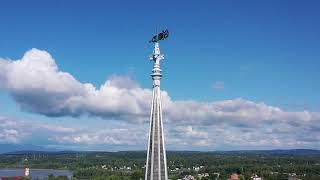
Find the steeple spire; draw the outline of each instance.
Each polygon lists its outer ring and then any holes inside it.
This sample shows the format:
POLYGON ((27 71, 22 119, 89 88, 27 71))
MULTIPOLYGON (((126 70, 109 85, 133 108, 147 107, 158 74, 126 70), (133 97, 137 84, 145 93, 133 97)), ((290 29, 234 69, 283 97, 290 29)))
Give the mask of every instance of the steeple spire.
POLYGON ((164 59, 164 55, 160 53, 159 43, 155 42, 154 50, 150 58, 154 63, 151 76, 153 81, 153 92, 151 108, 149 137, 147 157, 145 177, 145 180, 168 180, 167 170, 166 155, 164 137, 162 117, 161 99, 160 82, 162 76, 160 66, 160 61, 164 59))

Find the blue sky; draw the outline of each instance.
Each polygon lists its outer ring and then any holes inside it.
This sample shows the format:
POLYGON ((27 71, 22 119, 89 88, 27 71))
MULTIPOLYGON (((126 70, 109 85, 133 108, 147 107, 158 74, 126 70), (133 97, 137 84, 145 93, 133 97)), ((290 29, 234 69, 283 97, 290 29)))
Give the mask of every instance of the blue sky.
POLYGON ((319 80, 320 34, 319 11, 320 5, 319 1, 283 1, 198 1, 176 2, 166 1, 90 1, 1 1, 0 6, 0 89, 0 116, 2 123, 7 125, 0 126, 2 143, 28 143, 60 148, 79 149, 119 150, 126 149, 145 149, 148 120, 148 98, 142 100, 138 97, 147 97, 151 87, 149 55, 152 51, 152 45, 147 42, 157 30, 168 28, 171 33, 169 39, 161 43, 161 49, 166 58, 162 65, 163 72, 162 89, 168 93, 164 98, 169 102, 164 114, 167 126, 167 139, 169 149, 221 150, 226 149, 319 148, 320 135, 316 124, 320 122, 320 89, 319 80), (99 100, 85 99, 94 90, 85 89, 85 83, 89 83, 103 96, 99 100), (116 93, 130 93, 133 111, 123 111, 127 106, 126 94, 120 96, 103 93, 111 93, 113 87, 116 93), (43 79, 29 73, 43 66, 44 70, 39 74, 43 79), (25 62, 30 59, 29 66, 13 65, 13 62, 25 62), (59 72, 69 73, 75 80, 59 76, 59 72), (116 100, 118 109, 113 108, 109 98, 116 100), (197 113, 191 114, 185 113, 189 108, 197 113), (105 91, 99 87, 108 82, 105 91), (128 136, 136 137, 130 141, 125 141, 128 136), (42 135, 34 133, 46 129, 42 135), (306 135, 297 135, 297 131, 302 131, 306 135), (75 97, 84 99, 80 104, 75 97), (189 136, 183 136, 184 131, 189 132, 189 136), (52 62, 57 68, 50 69, 52 62), (64 89, 56 92, 55 87, 64 89), (173 114, 182 113, 181 117, 173 114), (48 62, 38 64, 38 61, 48 62))

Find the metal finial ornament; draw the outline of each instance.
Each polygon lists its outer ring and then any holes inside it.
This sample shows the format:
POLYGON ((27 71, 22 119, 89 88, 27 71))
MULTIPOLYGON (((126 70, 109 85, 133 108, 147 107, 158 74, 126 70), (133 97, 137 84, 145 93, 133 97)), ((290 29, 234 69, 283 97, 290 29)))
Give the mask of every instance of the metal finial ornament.
POLYGON ((161 40, 164 40, 168 38, 169 36, 169 32, 166 28, 166 30, 164 30, 156 35, 155 34, 149 42, 150 43, 155 43, 161 40))

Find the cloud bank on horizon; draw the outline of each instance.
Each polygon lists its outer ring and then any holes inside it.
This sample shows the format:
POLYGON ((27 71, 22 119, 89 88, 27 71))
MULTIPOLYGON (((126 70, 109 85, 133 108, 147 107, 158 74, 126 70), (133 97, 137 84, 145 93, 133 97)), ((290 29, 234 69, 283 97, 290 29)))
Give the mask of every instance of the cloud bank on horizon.
MULTIPOLYGON (((142 145, 141 138, 146 139, 147 129, 139 131, 133 128, 137 124, 147 124, 149 118, 151 90, 140 87, 138 83, 126 76, 111 76, 101 87, 96 87, 92 84, 80 82, 69 73, 61 71, 52 56, 46 51, 31 48, 20 60, 0 59, 0 88, 9 93, 22 110, 51 117, 61 117, 68 116, 77 117, 86 115, 112 121, 121 121, 128 124, 128 128, 122 128, 110 127, 108 132, 85 129, 78 129, 67 127, 54 127, 39 124, 35 126, 25 120, 22 124, 19 120, 7 118, 0 118, 0 138, 2 142, 16 142, 27 137, 32 138, 32 132, 41 129, 47 129, 47 139, 58 144, 76 144, 80 145, 93 144, 122 145, 142 145), (34 127, 24 131, 29 126, 34 127)), ((263 147, 286 148, 320 148, 320 112, 300 111, 285 111, 277 107, 240 98, 228 100, 211 102, 201 102, 190 100, 173 101, 166 91, 162 91, 164 114, 167 131, 167 141, 169 145, 179 145, 183 147, 194 146, 201 146, 213 149, 224 146, 255 148, 263 147)), ((222 89, 225 84, 217 84, 217 89, 222 89)))

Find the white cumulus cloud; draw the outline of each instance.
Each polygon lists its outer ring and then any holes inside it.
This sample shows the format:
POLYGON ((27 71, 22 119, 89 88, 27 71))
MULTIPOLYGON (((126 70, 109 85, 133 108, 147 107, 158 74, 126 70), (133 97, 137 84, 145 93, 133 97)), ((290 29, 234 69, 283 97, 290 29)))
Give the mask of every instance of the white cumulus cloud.
MULTIPOLYGON (((82 83, 70 74, 59 69, 53 58, 48 52, 36 49, 30 49, 20 60, 0 59, 0 88, 9 93, 22 110, 36 113, 51 117, 74 116, 74 117, 84 115, 94 116, 109 120, 121 120, 133 124, 137 122, 148 122, 149 117, 151 97, 152 93, 150 89, 143 88, 137 83, 128 77, 122 76, 112 76, 103 84, 99 87, 95 87, 92 83, 82 83)), ((170 124, 168 131, 170 135, 168 142, 204 146, 216 146, 220 144, 238 144, 245 143, 253 145, 275 145, 313 144, 319 145, 320 138, 319 134, 320 126, 320 113, 307 111, 285 111, 278 107, 269 105, 262 102, 255 102, 240 98, 228 100, 210 102, 188 101, 183 100, 173 101, 166 92, 162 90, 164 116, 165 124, 170 124), (191 139, 198 139, 193 143, 191 139)), ((80 132, 69 128, 60 127, 57 133, 62 134, 57 141, 82 144, 90 143, 125 144, 135 143, 141 134, 137 135, 128 130, 125 134, 131 137, 127 139, 111 129, 110 133, 87 131, 80 132)), ((6 124, 6 129, 0 132, 0 138, 10 141, 18 141, 24 132, 10 128, 10 124, 6 124)), ((219 88, 225 87, 221 83, 217 83, 219 88)), ((49 130, 52 127, 41 125, 49 130)))
POLYGON ((89 83, 81 83, 71 75, 69 73, 60 71, 51 55, 45 51, 34 49, 30 49, 20 60, 10 60, 0 59, 0 86, 8 91, 23 110, 39 113, 48 116, 78 116, 83 114, 87 114, 102 117, 106 119, 129 119, 133 121, 141 121, 146 115, 149 104, 148 100, 151 98, 151 91, 148 89, 142 89, 133 81, 127 77, 113 76, 98 88, 89 83))

